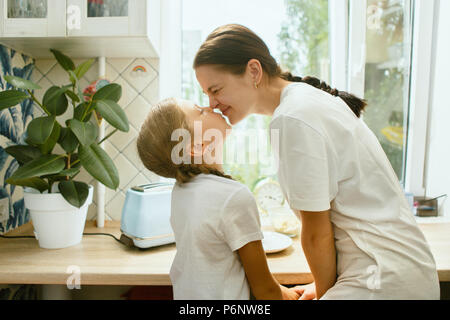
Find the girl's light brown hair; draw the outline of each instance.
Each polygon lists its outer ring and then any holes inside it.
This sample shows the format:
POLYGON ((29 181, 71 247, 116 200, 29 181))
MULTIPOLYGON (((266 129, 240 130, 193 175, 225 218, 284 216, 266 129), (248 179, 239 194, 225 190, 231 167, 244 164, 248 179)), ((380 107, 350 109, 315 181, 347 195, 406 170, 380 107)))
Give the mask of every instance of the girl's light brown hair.
POLYGON ((193 130, 190 126, 187 120, 186 115, 179 105, 177 100, 173 98, 169 98, 161 101, 151 109, 140 130, 137 140, 137 149, 139 157, 146 168, 158 175, 168 178, 175 178, 177 182, 184 183, 189 181, 198 174, 212 174, 231 179, 233 178, 212 167, 205 164, 194 164, 192 158, 190 163, 175 164, 172 159, 172 150, 180 141, 172 141, 172 133, 178 129, 184 129, 188 130, 193 138, 193 130))
POLYGON ((261 64, 263 70, 270 78, 279 77, 288 81, 297 82, 303 82, 341 98, 349 107, 354 113, 359 118, 366 105, 365 101, 349 93, 332 88, 326 83, 314 77, 300 77, 294 76, 289 72, 283 72, 275 60, 271 55, 269 49, 262 39, 249 29, 241 25, 235 24, 228 24, 215 29, 206 39, 197 52, 193 65, 194 69, 203 65, 214 65, 219 68, 237 75, 241 75, 245 72, 248 61, 252 59, 257 59, 261 64))

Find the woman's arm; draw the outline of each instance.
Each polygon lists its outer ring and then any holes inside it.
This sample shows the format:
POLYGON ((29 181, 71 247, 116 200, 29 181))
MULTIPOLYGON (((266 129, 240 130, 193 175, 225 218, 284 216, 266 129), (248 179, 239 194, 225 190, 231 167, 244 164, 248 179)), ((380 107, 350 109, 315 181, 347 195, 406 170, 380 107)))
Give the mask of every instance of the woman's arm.
POLYGON ((300 296, 293 291, 281 286, 271 273, 268 266, 266 256, 261 241, 253 241, 238 249, 238 252, 242 263, 251 289, 253 294, 256 299, 267 300, 292 299, 298 299, 300 296))
POLYGON ((302 226, 301 238, 302 246, 304 252, 315 281, 316 291, 316 298, 318 299, 330 288, 336 283, 336 255, 334 238, 334 234, 330 218, 330 214, 328 210, 327 211, 315 212, 300 211, 302 226))

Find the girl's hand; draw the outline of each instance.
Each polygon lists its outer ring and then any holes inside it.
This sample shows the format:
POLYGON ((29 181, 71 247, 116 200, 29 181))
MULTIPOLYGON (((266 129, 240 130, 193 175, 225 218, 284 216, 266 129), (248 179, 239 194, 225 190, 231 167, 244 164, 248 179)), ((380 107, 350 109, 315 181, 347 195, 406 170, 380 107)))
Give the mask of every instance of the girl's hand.
POLYGON ((295 288, 288 288, 281 285, 280 285, 282 293, 282 296, 283 300, 299 300, 300 295, 293 289, 295 288))
POLYGON ((312 283, 305 285, 300 285, 292 288, 290 289, 294 291, 299 295, 299 299, 297 300, 311 300, 316 299, 316 289, 314 281, 313 283, 312 283))

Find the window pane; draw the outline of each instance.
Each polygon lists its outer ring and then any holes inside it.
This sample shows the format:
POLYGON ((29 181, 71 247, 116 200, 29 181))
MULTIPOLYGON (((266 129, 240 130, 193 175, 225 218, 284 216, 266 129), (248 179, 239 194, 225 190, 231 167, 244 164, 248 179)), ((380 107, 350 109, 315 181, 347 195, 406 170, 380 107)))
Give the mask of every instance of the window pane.
POLYGON ((8 18, 47 18, 47 0, 8 0, 8 5, 7 10, 8 14, 8 18))
POLYGON ((407 133, 407 121, 408 107, 411 42, 410 8, 411 4, 409 0, 368 0, 367 5, 365 87, 365 98, 368 102, 368 106, 364 115, 364 120, 376 135, 388 157, 399 179, 403 182, 405 144, 407 133))
POLYGON ((87 0, 88 6, 88 17, 111 17, 128 16, 128 0, 87 0))
POLYGON ((328 7, 328 0, 286 0, 286 20, 282 23, 279 35, 280 59, 283 69, 288 70, 294 75, 307 76, 313 76, 329 83, 330 66, 329 53, 329 30, 328 7))

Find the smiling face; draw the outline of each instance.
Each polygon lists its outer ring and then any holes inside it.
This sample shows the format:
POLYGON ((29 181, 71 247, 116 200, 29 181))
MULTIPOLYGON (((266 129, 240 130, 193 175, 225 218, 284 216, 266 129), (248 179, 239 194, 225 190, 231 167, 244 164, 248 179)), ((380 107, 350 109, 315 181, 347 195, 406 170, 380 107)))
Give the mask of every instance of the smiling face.
POLYGON ((231 130, 231 126, 227 123, 224 117, 218 112, 214 112, 211 108, 207 107, 201 107, 197 105, 191 101, 185 100, 181 100, 179 104, 183 111, 186 115, 187 120, 191 128, 194 129, 196 122, 201 123, 202 131, 202 138, 206 131, 211 129, 220 131, 224 140, 231 130))
POLYGON ((215 167, 220 170, 222 170, 223 156, 223 145, 227 137, 231 131, 231 127, 220 113, 214 111, 209 107, 201 107, 190 101, 185 100, 181 100, 178 105, 184 113, 186 117, 186 120, 193 136, 191 142, 191 154, 194 158, 194 163, 206 163, 215 167), (201 127, 201 131, 199 132, 200 129, 199 124, 201 127))
POLYGON ((216 66, 212 65, 202 65, 195 69, 197 79, 204 92, 208 95, 210 103, 210 107, 214 109, 219 109, 223 115, 227 117, 232 125, 236 124, 250 114, 256 100, 254 86, 254 77, 248 70, 241 75, 236 75, 222 70, 216 66))

